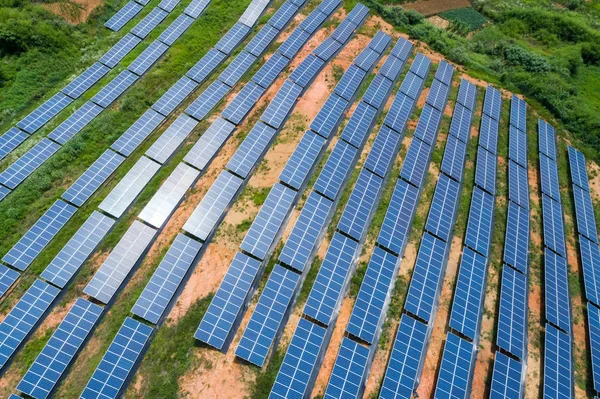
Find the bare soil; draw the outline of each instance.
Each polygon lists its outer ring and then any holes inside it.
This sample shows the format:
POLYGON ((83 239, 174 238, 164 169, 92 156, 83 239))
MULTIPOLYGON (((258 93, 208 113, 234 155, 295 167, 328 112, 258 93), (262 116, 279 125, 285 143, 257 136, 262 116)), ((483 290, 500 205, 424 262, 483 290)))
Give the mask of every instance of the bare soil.
POLYGON ((52 3, 42 3, 41 5, 51 12, 62 17, 71 24, 79 24, 85 22, 91 13, 104 2, 101 0, 65 0, 52 3))
POLYGON ((436 14, 446 11, 458 8, 462 8, 472 6, 468 0, 424 0, 422 1, 418 1, 411 3, 407 3, 402 5, 403 8, 415 10, 426 16, 430 16, 436 14))

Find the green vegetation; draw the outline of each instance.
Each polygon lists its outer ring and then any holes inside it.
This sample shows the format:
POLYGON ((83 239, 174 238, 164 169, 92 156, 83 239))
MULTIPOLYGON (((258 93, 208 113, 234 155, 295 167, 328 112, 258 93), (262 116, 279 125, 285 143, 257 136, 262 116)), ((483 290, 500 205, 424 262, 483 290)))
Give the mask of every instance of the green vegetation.
POLYGON ((488 22, 487 18, 471 7, 465 7, 467 8, 462 8, 446 11, 439 14, 441 17, 451 22, 453 31, 465 34, 480 28, 488 22))

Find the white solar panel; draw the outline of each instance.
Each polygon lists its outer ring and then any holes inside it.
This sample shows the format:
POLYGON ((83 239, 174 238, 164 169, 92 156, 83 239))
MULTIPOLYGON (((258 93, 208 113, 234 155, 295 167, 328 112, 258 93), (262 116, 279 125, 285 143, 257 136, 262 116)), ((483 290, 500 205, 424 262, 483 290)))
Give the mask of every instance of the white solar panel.
POLYGON ((186 138, 188 137, 199 122, 185 114, 181 114, 161 135, 146 152, 145 155, 159 163, 162 164, 166 163, 170 158, 183 143, 186 138))
POLYGON ((200 170, 204 170, 219 150, 234 131, 236 126, 222 118, 217 118, 198 140, 189 152, 185 156, 184 161, 189 164, 200 170))
POLYGON ((251 4, 247 8, 239 19, 239 23, 240 22, 250 27, 254 26, 271 1, 272 0, 252 0, 251 4))

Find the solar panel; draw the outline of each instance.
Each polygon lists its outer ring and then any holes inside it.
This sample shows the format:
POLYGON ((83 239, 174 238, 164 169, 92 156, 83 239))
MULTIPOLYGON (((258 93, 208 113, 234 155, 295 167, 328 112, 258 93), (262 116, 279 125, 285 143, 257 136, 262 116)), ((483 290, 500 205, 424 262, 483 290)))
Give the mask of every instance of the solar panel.
POLYGON ((448 87, 451 86, 454 69, 454 67, 450 64, 444 60, 441 60, 436 71, 435 78, 448 87))
POLYGON ((408 182, 412 184, 416 187, 422 187, 425 181, 428 171, 432 150, 430 146, 418 139, 413 139, 407 152, 400 176, 408 182))
POLYGON ((523 133, 526 133, 526 103, 521 99, 513 95, 511 99, 510 124, 516 128, 523 133))
POLYGON ((573 191, 575 202, 577 225, 577 231, 588 239, 597 243, 598 241, 597 229, 592 201, 589 193, 575 185, 573 187, 573 191))
POLYGON ((54 141, 64 145, 66 142, 78 133, 94 119, 103 109, 102 108, 89 101, 85 103, 65 120, 47 136, 54 141))
POLYGON ((113 15, 109 20, 105 22, 104 26, 114 31, 118 31, 126 24, 131 20, 142 10, 143 6, 134 1, 130 1, 113 15))
POLYGON ((312 383, 318 371, 317 363, 320 359, 321 350, 325 340, 326 329, 305 319, 301 318, 295 331, 269 396, 269 399, 281 399, 293 397, 304 397, 309 393, 312 387, 312 383))
POLYGON ((380 399, 408 398, 414 394, 419 377, 421 373, 423 360, 426 344, 429 338, 427 332, 428 328, 425 324, 405 314, 401 318, 388 364, 386 370, 380 393, 380 399))
POLYGON ((194 336, 196 339, 206 343, 218 349, 222 349, 226 344, 232 328, 246 303, 247 297, 251 290, 260 267, 260 262, 239 252, 235 256, 229 268, 211 302, 194 336))
POLYGON ((549 158, 542 154, 539 155, 540 163, 541 187, 541 191, 558 202, 561 202, 560 191, 558 179, 558 175, 557 164, 549 158))
POLYGON ((193 18, 197 18, 203 13, 206 8, 210 3, 210 0, 192 0, 188 5, 184 11, 184 13, 192 17, 193 18))
POLYGON ((449 333, 446 339, 436 386, 434 397, 439 399, 446 398, 469 398, 471 393, 471 381, 475 363, 475 349, 473 344, 459 337, 452 333, 449 333))
POLYGON ((189 152, 185 156, 184 161, 200 170, 204 170, 235 129, 235 125, 234 125, 222 118, 217 118, 209 127, 199 139, 189 152))
POLYGON ((195 19, 185 14, 182 14, 177 17, 177 19, 170 24, 168 28, 161 33, 157 40, 169 46, 173 45, 176 40, 191 26, 195 19))
POLYGON ((444 154, 442 159, 441 170, 443 172, 458 182, 462 182, 463 178, 466 158, 467 144, 461 141, 454 136, 448 135, 444 154))
POLYGON ((113 68, 128 54, 143 40, 138 37, 128 33, 121 39, 99 59, 99 62, 105 65, 110 68, 113 68))
POLYGON ((566 256, 565 240, 562 209, 562 205, 542 194, 543 223, 544 231, 544 245, 565 258, 566 256))
POLYGON ((362 170, 345 207, 337 227, 342 232, 354 238, 358 241, 366 234, 369 223, 378 204, 383 184, 382 178, 366 170, 362 170))
POLYGON ((529 191, 527 170, 509 159, 509 199, 522 207, 529 209, 529 191))
POLYGON ((431 61, 425 56, 421 53, 417 53, 409 70, 413 73, 422 78, 422 79, 426 79, 430 69, 431 61))
POLYGON ((593 386, 595 391, 600 391, 600 309, 597 307, 588 305, 587 310, 589 330, 589 334, 591 358, 593 381, 593 386))
POLYGON ((457 102, 465 107, 472 112, 476 111, 475 110, 477 95, 477 87, 473 84, 463 78, 461 78, 457 100, 457 102))
POLYGON ((471 128, 473 115, 473 111, 466 108, 459 104, 456 104, 453 114, 452 121, 450 127, 449 133, 459 139, 465 143, 469 143, 469 138, 471 134, 471 128))
POLYGON ((483 307, 484 296, 486 291, 487 259, 469 248, 465 247, 461 258, 459 271, 452 306, 449 324, 450 328, 458 332, 476 342, 478 337, 483 307))
POLYGON ((103 77, 107 74, 110 69, 104 65, 96 61, 95 63, 79 75, 60 91, 74 99, 78 98, 103 77))
POLYGON ((166 163, 182 144, 198 124, 198 121, 185 114, 181 114, 160 136, 145 153, 146 156, 161 164, 166 163))
POLYGON ((380 53, 384 53, 390 44, 392 40, 389 35, 380 30, 379 29, 373 37, 369 44, 370 48, 380 53))
POLYGON ((78 298, 29 369, 17 386, 17 390, 35 398, 48 398, 70 365, 98 320, 103 308, 82 298, 78 298))
POLYGON ((4 159, 4 158, 22 143, 29 137, 29 135, 16 127, 12 127, 1 136, 0 137, 0 160, 4 159))
POLYGON ((155 40, 147 47, 144 50, 128 67, 128 70, 140 76, 147 72, 170 47, 166 44, 165 44, 158 40, 155 40))
POLYGON ((128 70, 124 70, 104 87, 90 100, 95 103, 104 108, 107 108, 131 86, 136 82, 139 77, 134 73, 133 73, 128 70))
POLYGON ((98 212, 94 211, 45 269, 40 276, 60 288, 64 288, 96 248, 102 239, 106 236, 113 226, 115 222, 113 219, 98 212))
POLYGON ((423 109, 414 133, 414 136, 425 142, 430 146, 435 146, 437 135, 442 118, 442 113, 439 111, 431 107, 426 105, 423 109))
POLYGON ((99 206, 100 209, 116 218, 120 218, 134 201, 157 172, 160 169, 161 165, 145 157, 141 157, 122 179, 105 198, 99 206))
POLYGON ((525 168, 527 167, 527 135, 519 130, 515 127, 512 124, 509 128, 509 159, 517 163, 521 166, 525 168))
POLYGON ((527 210, 513 203, 509 202, 508 207, 508 213, 503 261, 509 265, 525 274, 527 273, 528 265, 529 224, 529 214, 527 210))
POLYGON ((497 157, 482 147, 479 147, 477 153, 477 160, 475 172, 475 185, 489 193, 495 196, 496 192, 497 164, 497 157))
POLYGON ((324 197, 315 192, 311 192, 308 197, 286 243, 279 256, 279 261, 301 272, 308 265, 311 258, 321 239, 332 208, 332 202, 324 197))
POLYGON ((546 325, 545 343, 544 352, 544 385, 543 389, 544 399, 554 398, 558 399, 573 398, 573 370, 572 343, 571 336, 562 332, 550 325, 546 325))
POLYGON ((581 152, 570 146, 568 148, 572 183, 582 188, 587 191, 590 191, 587 172, 586 167, 586 160, 584 156, 581 152))
POLYGON ((261 122, 258 122, 245 138, 225 167, 240 177, 247 178, 258 164, 263 155, 267 150, 271 142, 278 131, 261 122))
POLYGON ((284 268, 279 265, 275 265, 255 308, 235 352, 236 356, 256 365, 262 367, 273 344, 282 327, 283 322, 296 290, 300 275, 284 268))
POLYGON ((397 93, 384 121, 384 124, 398 132, 403 133, 412 114, 414 109, 415 101, 406 95, 401 93, 397 93))
POLYGON ((334 234, 315 281, 312 287, 304 308, 302 313, 328 326, 337 311, 340 302, 343 298, 346 283, 356 260, 359 244, 355 241, 336 232, 334 234))
POLYGON ((10 288, 19 277, 20 273, 12 269, 0 264, 0 298, 4 296, 10 288))
POLYGON ((322 12, 318 9, 311 13, 300 23, 298 27, 311 35, 315 33, 325 21, 329 18, 329 14, 322 12))
POLYGON ((234 124, 239 125, 245 118, 266 90, 262 87, 250 80, 240 91, 223 111, 221 115, 224 118, 234 124))
POLYGON ((286 27, 296 14, 299 10, 299 6, 290 1, 285 1, 277 10, 271 17, 267 23, 278 30, 281 31, 286 27))
POLYGON ((63 93, 59 92, 57 93, 34 110, 27 116, 17 123, 17 127, 26 132, 31 134, 35 132, 48 122, 55 116, 74 101, 63 93))
POLYGON ((552 125, 549 124, 542 119, 538 119, 539 148, 540 153, 541 153, 553 160, 556 161, 556 144, 555 131, 552 125))
POLYGON ((44 163, 48 159, 59 150, 60 145, 46 138, 44 138, 27 152, 14 162, 0 174, 0 183, 9 188, 14 189, 20 184, 44 163))
POLYGON ((217 68, 227 57, 227 55, 218 50, 213 48, 208 51, 185 75, 200 84, 204 82, 212 72, 214 72, 217 68))
POLYGON ((328 384, 326 389, 324 398, 360 398, 365 386, 368 369, 368 364, 370 349, 349 339, 350 338, 344 337, 335 361, 328 384))
POLYGON ((405 62, 407 61, 412 52, 414 47, 413 43, 404 38, 400 37, 397 41, 390 54, 405 62))
POLYGON ((120 328, 86 386, 81 396, 82 399, 95 399, 99 398, 108 399, 114 399, 118 397, 135 365, 139 358, 140 358, 153 330, 152 327, 146 325, 127 317, 120 328))
POLYGON ((419 195, 419 189, 400 179, 396 183, 392 197, 384 218, 380 233, 377 239, 377 243, 388 249, 397 255, 402 256, 408 239, 413 217, 416 210, 417 202, 419 195))
POLYGON ((207 117, 211 110, 217 106, 217 105, 231 89, 228 85, 216 79, 210 86, 200 94, 200 96, 184 111, 199 121, 200 121, 207 117))
POLYGON ((584 277, 585 291, 585 295, 587 300, 596 304, 599 305, 600 301, 600 252, 598 245, 580 236, 579 238, 580 252, 584 277))
POLYGON ((377 331, 382 324, 387 308, 387 304, 390 299, 393 285, 399 263, 399 259, 380 247, 376 246, 370 259, 364 278, 362 282, 347 326, 345 331, 373 345, 377 331))
POLYGON ((287 162, 279 177, 280 181, 292 187, 299 191, 307 181, 318 160, 323 148, 326 143, 325 139, 309 130, 306 131, 298 145, 287 162))
POLYGON ((488 85, 486 88, 486 92, 483 107, 483 114, 488 116, 496 120, 496 121, 500 121, 501 112, 502 108, 502 97, 500 92, 496 89, 488 85))
POLYGON ((343 44, 339 42, 332 37, 329 37, 323 41, 318 47, 313 50, 313 54, 320 58, 320 59, 324 61, 328 61, 334 57, 342 48, 343 44))
POLYGON ((160 8, 156 7, 149 12, 130 32, 135 35, 142 39, 145 39, 153 29, 157 27, 169 14, 168 12, 160 8))
POLYGON ((174 85, 170 87, 162 97, 152 105, 152 109, 153 109, 165 116, 167 116, 174 111, 176 107, 180 105, 189 94, 197 87, 197 83, 185 76, 181 77, 174 85))
POLYGON ((388 99, 390 94, 393 87, 394 82, 381 74, 377 74, 367 89, 363 97, 363 101, 374 107, 378 109, 382 107, 388 99))
POLYGON ((153 228, 146 225, 136 220, 129 228, 100 267, 91 280, 84 289, 85 293, 105 304, 109 303, 131 271, 141 258, 152 241, 157 231, 153 228))
MULTIPOLYGON (((430 106, 443 113, 446 107, 449 92, 448 87, 436 79, 432 83, 426 101, 430 106)), ((462 106, 458 103, 459 108, 462 106)))
POLYGON ((325 64, 323 60, 313 54, 309 54, 294 71, 290 74, 289 78, 290 80, 303 88, 307 88, 317 76, 325 64))
POLYGON ((342 132, 340 138, 359 149, 363 147, 375 123, 378 111, 377 109, 361 101, 356 108, 350 119, 342 132))
POLYGON ((295 105, 302 92, 302 87, 297 85, 290 80, 286 80, 271 102, 269 104, 260 119, 272 127, 276 129, 282 128, 284 124, 295 105))
POLYGON ((499 122, 493 119, 489 116, 485 114, 481 114, 481 122, 479 134, 479 140, 478 145, 495 155, 497 154, 498 134, 499 126, 499 122))
POLYGON ((340 43, 345 43, 354 35, 356 28, 357 30, 357 25, 351 20, 346 17, 336 28, 330 37, 336 41, 340 43))
POLYGON ((496 343, 498 346, 519 359, 523 359, 526 354, 527 322, 527 277, 524 275, 505 265, 502 270, 502 275, 500 299, 498 324, 497 329, 498 333, 496 343))
POLYGON ((367 73, 355 65, 351 64, 346 71, 336 86, 333 92, 348 101, 353 101, 355 95, 357 91, 364 79, 367 73))
POLYGON ((487 257, 491 256, 491 250, 494 224, 495 198, 491 195, 483 191, 476 187, 473 191, 465 239, 465 245, 487 257))
POLYGON ((9 251, 2 259, 2 261, 22 271, 26 269, 70 219, 77 209, 73 206, 61 200, 57 200, 36 222, 9 251))
POLYGON ((238 82, 239 82, 245 73, 250 70, 250 69, 256 61, 257 57, 246 51, 242 51, 228 66, 220 75, 218 79, 230 87, 232 87, 238 82))
POLYGON ((490 394, 490 399, 519 399, 523 397, 523 383, 524 379, 523 372, 523 365, 515 360, 498 351, 495 355, 494 366, 490 394))
POLYGON ((262 27, 259 32, 253 37, 245 47, 244 50, 253 55, 259 58, 280 33, 280 30, 268 24, 262 27))
POLYGON ((261 16, 271 1, 269 0, 253 0, 245 11, 242 15, 239 20, 242 23, 250 27, 254 26, 261 16))
POLYGON ((158 8, 159 7, 166 11, 170 12, 179 4, 180 0, 163 0, 158 4, 158 8))
POLYGON ((546 248, 544 252, 545 266, 544 272, 545 280, 545 313, 547 322, 567 332, 571 332, 571 311, 569 293, 567 267, 567 261, 546 248))
POLYGON ((154 324, 158 324, 181 284, 186 274, 194 262, 202 246, 199 242, 182 234, 178 234, 142 292, 132 309, 132 313, 154 324))
POLYGON ((380 130, 367 157, 364 166, 366 169, 374 173, 383 179, 391 169, 399 150, 402 139, 402 135, 396 132, 383 124, 380 130))
POLYGON ((125 156, 129 156, 141 143, 145 139, 164 121, 165 117, 151 109, 149 109, 111 145, 111 148, 116 151, 125 156))
POLYGON ((363 50, 354 61, 354 64, 363 70, 363 71, 370 72, 378 62, 381 58, 381 54, 369 48, 363 50))
POLYGON ((428 232, 445 242, 450 242, 452 237, 460 199, 461 184, 444 175, 440 175, 429 211, 425 228, 428 232))
POLYGON ((399 91, 414 100, 418 99, 423 87, 424 81, 421 77, 409 71, 406 75, 400 87, 399 91))
POLYGON ((300 50, 308 41, 311 35, 307 32, 301 29, 296 28, 288 37, 273 56, 278 55, 282 55, 286 58, 288 62, 296 56, 300 50))
POLYGON ((10 195, 11 190, 5 187, 0 185, 0 201, 2 201, 9 193, 10 195))
POLYGON ((157 228, 161 227, 165 224, 169 217, 183 198, 189 188, 190 189, 199 175, 199 171, 185 164, 180 163, 146 205, 139 215, 140 219, 157 228))
POLYGON ((278 234, 286 219, 289 215, 293 207, 297 192, 277 182, 271 190, 240 246, 242 250, 260 259, 265 259, 276 240, 278 234))
POLYGON ((194 236, 204 241, 208 238, 213 229, 215 228, 223 214, 230 204, 237 193, 243 181, 242 179, 226 171, 222 171, 185 224, 183 229, 194 236))
POLYGON ((40 280, 36 279, 17 303, 0 323, 0 368, 4 367, 20 346, 24 342, 50 306, 59 293, 59 289, 40 280))
POLYGON ((447 243, 427 233, 424 233, 417 257, 405 303, 404 309, 413 314, 430 323, 434 316, 445 269, 449 247, 447 243))
POLYGON ((245 38, 252 29, 248 26, 242 23, 238 22, 223 36, 215 46, 215 48, 225 54, 230 55, 234 50, 245 38))
POLYGON ((378 72, 381 75, 386 77, 391 80, 394 80, 398 78, 402 71, 406 62, 405 60, 396 57, 392 55, 389 55, 384 64, 378 72))
POLYGON ((343 141, 338 141, 330 155, 314 185, 314 190, 320 193, 330 199, 335 199, 340 192, 346 181, 357 158, 358 154, 357 149, 343 141))

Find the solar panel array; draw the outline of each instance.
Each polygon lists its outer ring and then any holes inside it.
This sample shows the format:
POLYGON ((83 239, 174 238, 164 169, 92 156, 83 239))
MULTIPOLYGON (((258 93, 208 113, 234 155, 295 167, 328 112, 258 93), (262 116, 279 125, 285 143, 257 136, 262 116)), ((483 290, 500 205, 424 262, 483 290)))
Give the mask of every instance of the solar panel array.
POLYGON ((118 31, 131 20, 143 9, 143 5, 140 4, 132 0, 127 3, 112 16, 109 20, 105 22, 104 26, 114 31, 118 31))

